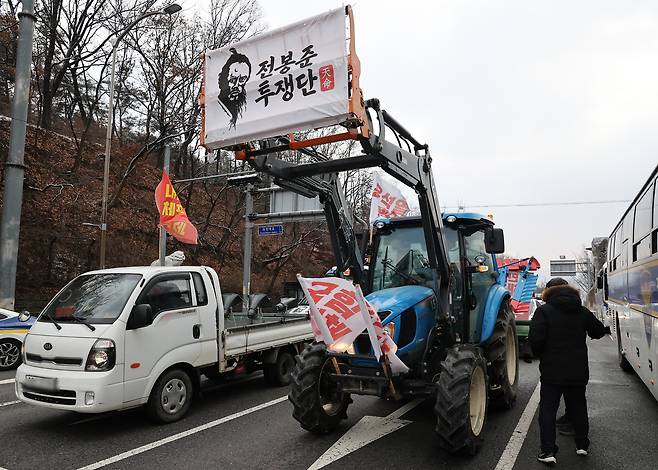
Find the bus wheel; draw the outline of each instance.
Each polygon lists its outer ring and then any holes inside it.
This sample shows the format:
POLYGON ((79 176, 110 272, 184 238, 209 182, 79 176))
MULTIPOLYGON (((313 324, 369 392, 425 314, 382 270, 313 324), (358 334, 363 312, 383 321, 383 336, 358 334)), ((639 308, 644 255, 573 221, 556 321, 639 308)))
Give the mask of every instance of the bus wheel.
POLYGON ((473 455, 477 453, 482 443, 482 433, 486 419, 488 399, 487 393, 488 387, 488 380, 486 370, 486 362, 479 348, 471 345, 462 345, 448 350, 446 359, 441 363, 441 371, 437 385, 437 398, 435 408, 437 419, 436 431, 438 432, 441 447, 451 453, 461 453, 473 455))
POLYGON ((491 404, 494 408, 509 409, 514 405, 517 394, 519 374, 518 365, 518 340, 514 315, 508 301, 501 305, 492 335, 485 347, 487 362, 491 364, 489 368, 489 377, 491 388, 490 396, 491 404))
POLYGON ((630 364, 622 350, 621 337, 619 326, 619 321, 617 317, 616 322, 616 328, 618 360, 619 365, 622 370, 626 372, 633 372, 634 370, 633 366, 630 364))
POLYGON ((332 362, 326 353, 326 347, 324 343, 313 343, 305 348, 300 355, 296 356, 296 365, 292 373, 292 383, 289 398, 293 405, 293 417, 301 424, 302 428, 316 434, 325 434, 334 430, 339 424, 341 420, 347 418, 346 409, 352 401, 348 394, 342 392, 340 384, 330 378, 330 374, 334 371, 332 362))

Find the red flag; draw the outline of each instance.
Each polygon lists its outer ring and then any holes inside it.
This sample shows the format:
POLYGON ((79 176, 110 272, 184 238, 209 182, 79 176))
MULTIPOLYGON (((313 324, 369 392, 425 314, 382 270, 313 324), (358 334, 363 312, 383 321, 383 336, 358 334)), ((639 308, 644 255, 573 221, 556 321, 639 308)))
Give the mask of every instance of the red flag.
POLYGON ((160 216, 160 225, 171 235, 183 243, 196 245, 198 242, 198 233, 194 225, 190 222, 182 205, 174 189, 167 172, 163 171, 162 179, 155 191, 155 200, 160 216))

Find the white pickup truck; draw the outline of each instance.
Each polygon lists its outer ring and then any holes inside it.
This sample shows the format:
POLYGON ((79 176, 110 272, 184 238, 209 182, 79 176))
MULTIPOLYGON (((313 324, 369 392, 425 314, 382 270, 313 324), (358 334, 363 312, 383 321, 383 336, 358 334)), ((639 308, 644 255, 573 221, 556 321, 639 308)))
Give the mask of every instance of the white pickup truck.
POLYGON ((16 374, 16 393, 19 399, 30 404, 87 413, 95 413, 146 405, 149 415, 158 422, 173 422, 185 415, 199 386, 201 374, 212 377, 264 368, 267 381, 275 385, 289 384, 295 354, 313 337, 308 315, 301 313, 234 312, 223 304, 218 275, 208 267, 132 267, 93 271, 75 278, 58 293, 42 312, 25 339, 22 364, 16 374))

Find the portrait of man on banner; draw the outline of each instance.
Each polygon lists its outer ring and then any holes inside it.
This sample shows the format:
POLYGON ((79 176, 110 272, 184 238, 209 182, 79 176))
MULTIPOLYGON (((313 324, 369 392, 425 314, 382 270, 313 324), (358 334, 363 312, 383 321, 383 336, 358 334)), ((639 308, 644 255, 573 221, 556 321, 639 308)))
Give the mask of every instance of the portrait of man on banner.
POLYGON ((218 82, 219 90, 218 101, 221 108, 226 114, 229 119, 229 128, 235 129, 237 121, 242 115, 247 103, 245 87, 251 76, 251 64, 247 56, 238 52, 235 48, 230 48, 231 53, 228 59, 222 68, 218 77, 218 82))

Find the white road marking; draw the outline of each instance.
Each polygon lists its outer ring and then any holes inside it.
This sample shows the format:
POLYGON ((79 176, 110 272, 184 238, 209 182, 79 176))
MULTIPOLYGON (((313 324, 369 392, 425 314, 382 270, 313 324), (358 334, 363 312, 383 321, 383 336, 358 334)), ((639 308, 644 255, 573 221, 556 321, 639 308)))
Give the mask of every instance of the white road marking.
POLYGON ((365 416, 351 428, 322 455, 310 466, 308 470, 316 470, 324 467, 332 463, 376 440, 398 430, 411 423, 411 421, 398 419, 403 415, 423 402, 425 399, 416 399, 404 405, 385 417, 369 416, 365 416))
POLYGON ((20 400, 16 400, 14 401, 7 402, 3 403, 0 403, 0 407, 2 407, 16 404, 21 403, 20 400))
POLYGON ((287 395, 233 414, 207 423, 153 442, 122 453, 117 455, 80 468, 79 470, 91 470, 101 468, 105 466, 128 458, 175 441, 214 427, 244 416, 288 400, 287 395))
POLYGON ((15 381, 15 379, 7 379, 5 380, 0 380, 0 385, 7 384, 13 384, 15 381))
POLYGON ((494 470, 512 470, 525 439, 528 431, 533 419, 540 400, 540 383, 539 381, 525 408, 518 423, 511 436, 506 447, 503 452, 494 470))

